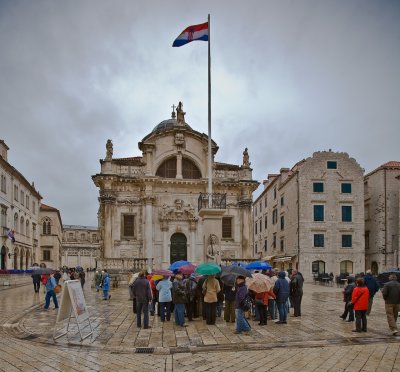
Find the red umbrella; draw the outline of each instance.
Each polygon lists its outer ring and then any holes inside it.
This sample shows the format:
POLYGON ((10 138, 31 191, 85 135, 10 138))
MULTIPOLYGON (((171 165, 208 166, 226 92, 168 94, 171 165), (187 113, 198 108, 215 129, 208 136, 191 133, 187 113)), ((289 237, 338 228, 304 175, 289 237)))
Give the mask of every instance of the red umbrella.
POLYGON ((189 264, 187 265, 185 265, 179 268, 178 271, 185 275, 189 275, 193 273, 195 271, 196 267, 195 265, 189 264))

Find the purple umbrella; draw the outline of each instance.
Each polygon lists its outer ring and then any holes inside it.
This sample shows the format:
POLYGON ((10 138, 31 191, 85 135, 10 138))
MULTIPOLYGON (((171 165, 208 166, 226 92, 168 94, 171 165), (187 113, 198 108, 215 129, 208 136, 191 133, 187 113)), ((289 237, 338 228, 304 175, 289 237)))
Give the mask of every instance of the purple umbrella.
POLYGON ((185 275, 189 275, 193 273, 197 267, 192 264, 188 264, 188 265, 181 266, 178 270, 180 272, 185 275))
POLYGON ((172 271, 163 269, 157 269, 159 270, 155 270, 151 273, 154 274, 156 274, 164 276, 172 276, 172 271))

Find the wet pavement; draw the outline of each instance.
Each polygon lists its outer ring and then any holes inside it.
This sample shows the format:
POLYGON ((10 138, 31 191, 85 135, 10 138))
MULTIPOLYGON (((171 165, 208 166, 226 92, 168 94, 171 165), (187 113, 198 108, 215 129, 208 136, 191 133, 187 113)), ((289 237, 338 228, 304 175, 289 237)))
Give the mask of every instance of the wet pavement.
MULTIPOLYGON (((219 317, 215 326, 206 325, 201 319, 190 322, 186 328, 177 327, 171 322, 160 323, 158 316, 150 317, 152 329, 138 329, 126 287, 110 291, 112 297, 110 301, 103 301, 100 294, 87 283, 84 290, 94 334, 81 342, 76 326, 72 319, 69 333, 56 341, 52 338, 57 314, 55 310, 43 311, 44 293, 34 294, 32 286, 27 286, 0 291, 1 352, 0 357, 0 370, 9 371, 58 370, 63 371, 76 370, 105 370, 154 371, 257 370, 263 371, 284 368, 289 370, 316 371, 400 371, 400 337, 392 337, 387 325, 383 302, 380 293, 375 297, 372 312, 368 319, 368 332, 359 334, 351 332, 355 324, 342 321, 339 317, 343 309, 341 288, 306 284, 301 318, 289 317, 288 325, 280 325, 268 320, 268 326, 261 326, 251 320, 252 331, 249 336, 233 334, 234 324, 225 322, 219 317)), ((83 328, 83 334, 87 333, 89 328, 83 328)), ((57 327, 66 326, 66 321, 57 327)))

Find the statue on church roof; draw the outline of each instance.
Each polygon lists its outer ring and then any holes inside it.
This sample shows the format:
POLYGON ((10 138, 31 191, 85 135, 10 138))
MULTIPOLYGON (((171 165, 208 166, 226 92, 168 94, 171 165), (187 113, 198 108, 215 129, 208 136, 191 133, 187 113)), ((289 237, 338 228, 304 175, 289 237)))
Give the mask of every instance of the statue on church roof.
POLYGON ((180 101, 176 109, 177 117, 177 125, 180 126, 178 125, 184 126, 185 124, 185 120, 184 115, 186 114, 183 110, 183 105, 181 101, 180 101))
POLYGON ((243 164, 242 166, 246 168, 249 168, 251 164, 249 161, 249 159, 248 148, 246 147, 243 153, 243 164))
POLYGON ((108 139, 106 145, 106 156, 105 160, 112 160, 113 152, 113 145, 111 139, 108 139))

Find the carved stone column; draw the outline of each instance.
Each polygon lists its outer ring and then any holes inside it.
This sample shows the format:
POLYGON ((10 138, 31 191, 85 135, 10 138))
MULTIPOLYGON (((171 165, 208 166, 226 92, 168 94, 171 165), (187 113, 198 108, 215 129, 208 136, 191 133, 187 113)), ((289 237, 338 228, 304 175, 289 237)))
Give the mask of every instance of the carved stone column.
POLYGON ((177 155, 177 173, 176 177, 177 179, 181 179, 183 178, 182 173, 182 155, 183 154, 179 153, 177 155))
POLYGON ((112 230, 113 222, 113 212, 116 201, 115 196, 109 192, 103 190, 100 195, 100 200, 103 217, 102 218, 104 222, 103 248, 103 258, 113 258, 113 228, 112 230))
POLYGON ((150 195, 146 195, 144 199, 145 207, 145 225, 144 248, 144 257, 149 259, 150 268, 152 268, 152 259, 154 258, 153 247, 153 204, 155 198, 150 195))
POLYGON ((245 200, 242 200, 238 203, 240 208, 241 220, 241 231, 242 253, 242 258, 253 258, 252 250, 253 252, 252 245, 252 237, 251 214, 251 206, 252 202, 250 198, 245 200))
POLYGON ((168 249, 168 242, 167 238, 168 230, 167 228, 162 228, 163 240, 162 262, 162 268, 164 269, 168 269, 169 264, 168 249))
POLYGON ((193 262, 197 262, 198 260, 196 253, 196 225, 194 222, 193 227, 191 223, 190 228, 190 235, 191 245, 190 256, 189 261, 193 262))

